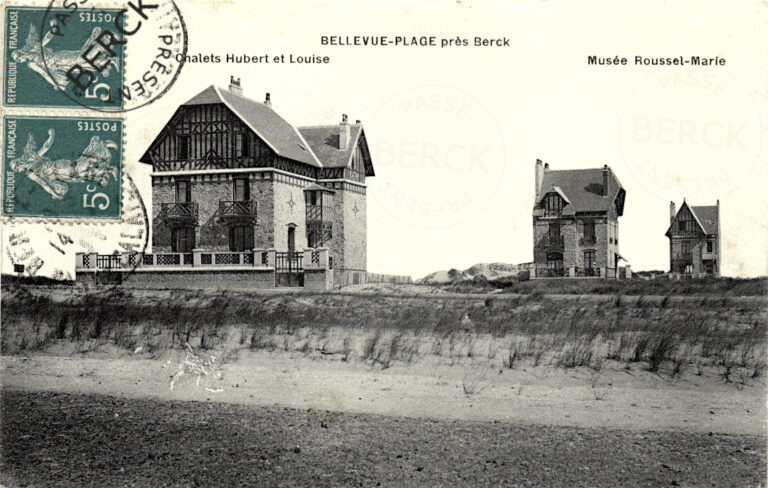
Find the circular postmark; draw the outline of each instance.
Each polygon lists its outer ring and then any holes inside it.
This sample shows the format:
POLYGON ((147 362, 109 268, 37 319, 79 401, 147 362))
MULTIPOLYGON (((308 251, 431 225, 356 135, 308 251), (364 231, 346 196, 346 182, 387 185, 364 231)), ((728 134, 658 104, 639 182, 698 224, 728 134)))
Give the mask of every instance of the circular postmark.
POLYGON ((423 85, 408 89, 387 100, 375 114, 372 121, 376 131, 370 141, 376 156, 377 170, 387 174, 388 183, 372 194, 381 206, 394 217, 413 226, 436 228, 456 225, 476 215, 491 201, 501 185, 505 163, 504 137, 491 111, 472 95, 459 89, 441 85, 423 85))
POLYGON ((619 126, 619 147, 629 174, 655 196, 666 200, 683 196, 694 199, 709 200, 722 193, 732 191, 750 176, 759 161, 763 136, 760 113, 751 93, 737 77, 721 69, 714 71, 694 71, 689 68, 669 68, 654 71, 639 82, 631 92, 621 112, 619 126))
MULTIPOLYGON (((28 222, 13 223, 3 235, 4 262, 19 275, 29 277, 45 277, 60 280, 75 280, 77 254, 97 254, 97 258, 108 262, 113 255, 119 260, 125 253, 145 253, 149 243, 149 220, 146 208, 138 189, 129 175, 125 176, 123 215, 120 222, 95 224, 91 223, 28 222)), ((85 290, 91 293, 102 293, 109 292, 120 284, 120 280, 112 279, 118 275, 110 271, 102 271, 93 281, 99 285, 85 290)), ((121 273, 135 273, 138 262, 121 268, 121 273)))
POLYGON ((26 63, 39 63, 40 74, 62 94, 76 104, 89 109, 104 112, 125 112, 137 109, 153 102, 169 91, 181 72, 188 47, 187 31, 180 11, 173 0, 163 0, 156 3, 128 2, 121 8, 103 8, 95 6, 93 0, 70 1, 66 0, 51 0, 40 27, 39 50, 27 56, 26 63))

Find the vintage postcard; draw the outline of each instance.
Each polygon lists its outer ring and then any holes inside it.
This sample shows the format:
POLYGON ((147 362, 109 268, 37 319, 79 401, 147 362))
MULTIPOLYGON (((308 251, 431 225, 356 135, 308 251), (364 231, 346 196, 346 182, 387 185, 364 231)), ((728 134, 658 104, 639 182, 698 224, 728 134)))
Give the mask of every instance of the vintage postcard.
POLYGON ((768 120, 768 8, 764 2, 509 1, 187 0, 13 0, 0 6, 2 81, 0 283, 0 486, 504 486, 566 487, 767 486, 768 354, 768 160, 764 138, 768 120))

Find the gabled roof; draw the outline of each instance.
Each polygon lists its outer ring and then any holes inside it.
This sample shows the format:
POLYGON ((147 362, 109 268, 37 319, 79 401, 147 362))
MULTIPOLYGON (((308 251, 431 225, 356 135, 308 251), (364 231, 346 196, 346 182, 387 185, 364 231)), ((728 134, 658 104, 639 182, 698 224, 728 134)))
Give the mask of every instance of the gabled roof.
MULTIPOLYGON (((228 90, 212 85, 207 88, 181 106, 187 106, 209 104, 223 104, 228 108, 278 155, 293 160, 316 167, 323 168, 322 164, 298 130, 286 121, 267 105, 236 94, 228 90)), ((150 162, 148 158, 142 157, 141 162, 150 162)))
POLYGON ((350 141, 345 150, 339 149, 339 125, 330 125, 299 127, 298 129, 322 163, 324 168, 336 168, 349 166, 355 148, 359 144, 363 145, 362 150, 366 172, 366 176, 375 176, 369 154, 362 125, 356 124, 350 124, 350 141))
MULTIPOLYGON (((620 195, 626 193, 613 171, 609 171, 607 196, 603 196, 603 168, 594 168, 592 169, 564 170, 544 170, 541 185, 541 189, 557 188, 568 204, 563 209, 563 215, 573 215, 578 212, 607 212, 620 195)), ((623 215, 623 203, 619 202, 617 206, 618 214, 623 215)), ((541 193, 546 194, 548 190, 541 193)))
POLYGON ((684 201, 675 215, 675 217, 668 228, 665 234, 667 236, 672 235, 672 228, 674 224, 678 219, 679 214, 686 208, 690 211, 700 228, 705 235, 716 235, 718 232, 719 205, 709 206, 690 206, 684 201))
POLYGON ((719 206, 689 206, 690 210, 702 227, 705 233, 709 235, 718 234, 718 218, 719 206))
POLYGON ((553 186, 545 192, 542 192, 541 198, 539 199, 539 203, 543 200, 546 195, 553 192, 557 193, 564 201, 567 205, 571 203, 567 196, 564 193, 558 186, 553 186))

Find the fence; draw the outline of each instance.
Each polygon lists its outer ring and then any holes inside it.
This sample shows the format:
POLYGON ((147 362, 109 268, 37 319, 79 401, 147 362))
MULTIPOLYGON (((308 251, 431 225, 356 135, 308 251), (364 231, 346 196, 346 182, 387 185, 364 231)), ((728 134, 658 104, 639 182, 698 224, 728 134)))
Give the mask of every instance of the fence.
POLYGON ((411 284, 412 280, 411 276, 382 274, 359 271, 335 270, 333 277, 334 287, 340 287, 352 285, 378 283, 401 284, 411 284))

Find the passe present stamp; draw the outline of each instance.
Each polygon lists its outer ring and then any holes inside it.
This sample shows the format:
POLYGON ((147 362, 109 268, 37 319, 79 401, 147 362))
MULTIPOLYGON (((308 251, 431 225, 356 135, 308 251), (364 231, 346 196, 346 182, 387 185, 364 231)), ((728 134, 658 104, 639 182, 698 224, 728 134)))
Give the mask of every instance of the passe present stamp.
POLYGON ((123 159, 122 143, 123 121, 117 118, 8 116, 3 119, 4 140, 3 157, 3 200, 2 215, 6 217, 35 218, 72 218, 84 220, 95 219, 116 220, 120 218, 123 159))
POLYGON ((11 107, 79 107, 83 106, 104 110, 117 110, 123 106, 123 100, 118 93, 123 86, 125 46, 115 28, 123 22, 119 9, 83 9, 75 13, 63 8, 21 7, 6 7, 4 33, 5 38, 4 81, 4 105, 11 107), (91 59, 99 69, 92 70, 94 78, 84 91, 75 83, 76 79, 71 70, 80 64, 86 64, 85 58, 91 59))

